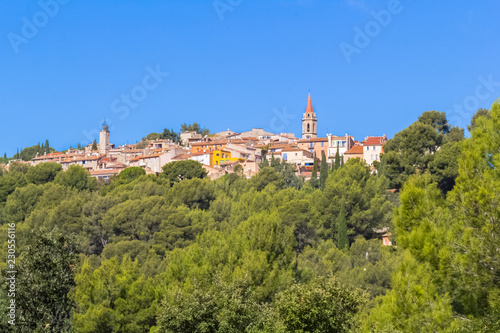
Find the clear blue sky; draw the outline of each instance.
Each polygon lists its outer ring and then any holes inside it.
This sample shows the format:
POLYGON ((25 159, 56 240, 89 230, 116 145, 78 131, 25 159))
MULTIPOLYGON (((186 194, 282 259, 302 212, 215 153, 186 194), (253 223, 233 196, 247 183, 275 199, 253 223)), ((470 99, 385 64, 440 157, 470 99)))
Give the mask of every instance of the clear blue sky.
POLYGON ((343 0, 339 1, 298 0, 294 1, 235 0, 205 1, 167 0, 77 1, 60 0, 59 9, 48 5, 49 16, 37 1, 0 1, 1 70, 0 75, 0 153, 15 154, 17 147, 29 146, 48 139, 57 150, 88 142, 105 118, 112 127, 111 140, 114 144, 134 143, 150 132, 171 128, 178 130, 182 123, 199 122, 213 132, 228 129, 243 131, 256 127, 300 134, 302 114, 305 110, 309 90, 318 120, 318 135, 352 133, 357 139, 385 133, 390 137, 413 122, 425 110, 453 111, 454 104, 469 106, 449 117, 452 123, 463 126, 467 124, 476 106, 488 108, 500 94, 500 19, 500 1, 400 1, 399 7, 388 1, 343 0), (372 12, 394 10, 383 25, 376 22, 372 12), (158 68, 169 75, 159 77, 160 84, 147 75, 158 68), (355 40, 356 28, 364 32, 369 28, 369 40, 355 40), (120 98, 133 92, 137 101, 127 106, 120 98), (357 49, 346 58, 341 45, 357 49), (31 24, 39 31, 29 30, 31 24))

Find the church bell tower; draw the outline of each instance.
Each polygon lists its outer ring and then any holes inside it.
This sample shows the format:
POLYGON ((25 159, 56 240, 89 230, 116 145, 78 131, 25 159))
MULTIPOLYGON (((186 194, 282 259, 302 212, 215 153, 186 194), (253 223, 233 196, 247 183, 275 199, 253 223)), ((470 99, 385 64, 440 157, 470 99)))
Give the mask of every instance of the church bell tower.
POLYGON ((309 93, 306 111, 303 115, 302 122, 302 139, 306 139, 315 138, 317 137, 317 119, 316 115, 313 110, 310 93, 309 93))

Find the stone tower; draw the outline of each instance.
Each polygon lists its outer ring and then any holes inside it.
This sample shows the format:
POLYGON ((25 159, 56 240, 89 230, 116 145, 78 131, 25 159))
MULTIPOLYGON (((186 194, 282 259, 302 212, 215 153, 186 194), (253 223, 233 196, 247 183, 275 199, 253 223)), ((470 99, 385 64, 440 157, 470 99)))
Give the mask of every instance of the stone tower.
POLYGON ((103 128, 100 132, 100 137, 99 144, 98 149, 99 147, 99 153, 102 154, 107 154, 108 149, 110 142, 110 134, 108 126, 106 123, 104 123, 103 128))
POLYGON ((309 93, 306 111, 303 115, 302 122, 302 139, 306 139, 315 138, 317 137, 317 119, 316 115, 313 110, 310 93, 309 93))

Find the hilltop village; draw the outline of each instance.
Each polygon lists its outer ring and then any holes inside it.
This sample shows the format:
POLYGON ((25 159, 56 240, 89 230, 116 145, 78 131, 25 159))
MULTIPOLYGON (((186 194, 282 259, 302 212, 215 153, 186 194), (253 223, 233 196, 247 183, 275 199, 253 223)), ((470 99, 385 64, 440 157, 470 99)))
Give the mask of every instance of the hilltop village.
POLYGON ((313 109, 310 93, 302 120, 302 137, 297 139, 293 133, 272 133, 259 128, 253 128, 249 131, 239 133, 229 130, 209 135, 203 135, 193 131, 182 132, 178 143, 168 139, 148 140, 139 144, 116 146, 110 142, 110 132, 108 126, 104 124, 96 147, 90 144, 82 149, 70 149, 64 153, 56 152, 37 156, 30 161, 26 162, 34 166, 41 163, 50 162, 60 163, 65 171, 70 165, 80 165, 89 171, 92 177, 106 181, 128 167, 142 167, 148 175, 161 173, 163 166, 173 161, 192 160, 200 162, 211 179, 216 179, 228 173, 232 173, 237 165, 241 165, 245 176, 250 177, 259 171, 259 164, 265 159, 275 158, 296 165, 296 174, 310 180, 315 155, 318 159, 324 155, 330 164, 334 164, 336 156, 340 157, 342 163, 352 158, 361 158, 374 170, 373 163, 380 160, 380 156, 383 152, 383 146, 387 140, 386 135, 367 137, 360 141, 349 135, 339 136, 329 134, 325 137, 317 137, 317 116, 313 109))

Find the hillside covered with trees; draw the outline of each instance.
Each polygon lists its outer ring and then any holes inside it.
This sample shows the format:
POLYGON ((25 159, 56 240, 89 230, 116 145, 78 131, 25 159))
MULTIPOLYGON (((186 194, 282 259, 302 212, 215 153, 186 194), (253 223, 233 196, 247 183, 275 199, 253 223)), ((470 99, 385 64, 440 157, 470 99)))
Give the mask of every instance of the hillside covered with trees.
MULTIPOLYGON (((353 159, 330 168, 318 158, 314 172, 320 173, 319 180, 305 182, 294 174, 291 166, 274 159, 249 180, 235 172, 216 180, 209 180, 200 164, 192 160, 166 164, 161 175, 148 175, 140 168, 127 168, 107 185, 98 183, 82 167, 72 166, 64 172, 59 164, 45 163, 32 167, 13 163, 8 172, 0 172, 0 250, 2 258, 7 258, 9 244, 8 229, 15 225, 17 283, 15 332, 386 332, 498 332, 500 328, 500 152, 500 103, 495 103, 490 111, 473 118, 470 138, 464 138, 463 129, 450 127, 445 114, 434 111, 426 112, 413 124, 395 135, 384 147, 384 154, 375 174, 364 161, 353 159), (376 230, 390 230, 394 246, 383 246, 376 230)), ((3 275, 0 302, 4 310, 7 305, 6 260, 0 262, 3 275)), ((0 331, 12 331, 3 315, 0 331)))

